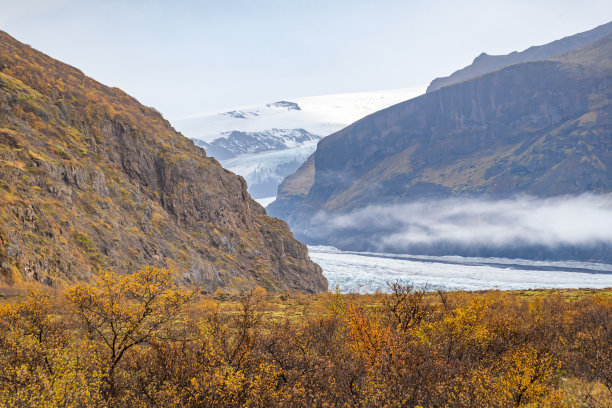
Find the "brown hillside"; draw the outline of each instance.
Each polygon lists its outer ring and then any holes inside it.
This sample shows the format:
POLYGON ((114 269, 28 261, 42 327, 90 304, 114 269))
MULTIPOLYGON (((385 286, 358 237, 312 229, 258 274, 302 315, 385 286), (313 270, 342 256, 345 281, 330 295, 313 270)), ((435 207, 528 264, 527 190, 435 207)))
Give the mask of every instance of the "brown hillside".
POLYGON ((285 222, 267 217, 264 209, 249 197, 243 179, 224 169, 191 141, 176 132, 158 112, 142 105, 119 89, 106 87, 74 68, 55 60, 0 32, 0 270, 5 280, 33 279, 51 284, 59 280, 89 279, 96 270, 109 268, 122 272, 131 272, 145 265, 175 268, 186 280, 200 282, 207 288, 227 287, 242 289, 260 285, 270 290, 290 290, 317 292, 327 289, 327 283, 318 266, 309 260, 306 246, 294 240, 285 222))

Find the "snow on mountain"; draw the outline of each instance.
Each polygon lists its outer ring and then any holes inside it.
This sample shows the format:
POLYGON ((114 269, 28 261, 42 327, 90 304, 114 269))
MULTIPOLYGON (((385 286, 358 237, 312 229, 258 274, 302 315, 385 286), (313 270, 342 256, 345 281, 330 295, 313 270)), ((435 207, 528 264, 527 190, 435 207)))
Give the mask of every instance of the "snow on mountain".
POLYGON ((258 132, 274 129, 304 129, 311 133, 322 136, 326 136, 369 114, 400 102, 419 96, 425 92, 425 87, 328 95, 298 98, 287 101, 241 107, 230 111, 222 111, 212 112, 185 118, 177 119, 172 122, 175 128, 189 138, 209 142, 224 136, 225 132, 237 131, 248 132, 258 132))
POLYGON ((265 204, 269 203, 276 194, 278 185, 288 175, 292 173, 315 151, 317 141, 374 112, 423 94, 426 87, 329 95, 299 98, 258 105, 247 106, 227 111, 212 112, 173 121, 174 127, 206 149, 208 154, 218 159, 224 167, 245 178, 251 195, 265 204))
POLYGON ((195 140, 196 144, 205 148, 208 154, 220 160, 226 160, 240 155, 261 153, 269 151, 291 149, 320 140, 322 137, 311 133, 303 129, 278 129, 274 128, 269 130, 258 132, 245 132, 239 131, 223 132, 223 137, 218 138, 209 143, 198 140, 195 140))
POLYGON ((223 166, 235 173, 243 176, 247 182, 249 193, 256 199, 276 196, 278 186, 287 175, 291 174, 297 170, 315 150, 317 141, 315 140, 296 147, 280 150, 275 150, 254 154, 241 155, 227 160, 220 161, 223 166))

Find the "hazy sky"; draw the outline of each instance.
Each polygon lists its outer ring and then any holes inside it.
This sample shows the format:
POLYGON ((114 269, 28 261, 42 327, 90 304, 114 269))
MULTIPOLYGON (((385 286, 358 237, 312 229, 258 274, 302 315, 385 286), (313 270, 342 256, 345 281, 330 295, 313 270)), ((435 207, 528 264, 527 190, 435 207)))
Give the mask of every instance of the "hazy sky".
POLYGON ((470 63, 480 52, 505 53, 541 44, 589 29, 612 20, 612 2, 608 0, 484 0, 480 1, 404 0, 225 0, 207 1, 167 0, 0 0, 0 28, 18 39, 56 58, 75 66, 96 80, 123 89, 146 105, 155 107, 169 119, 215 110, 305 96, 345 92, 402 88, 425 85, 435 77, 445 75, 470 63))

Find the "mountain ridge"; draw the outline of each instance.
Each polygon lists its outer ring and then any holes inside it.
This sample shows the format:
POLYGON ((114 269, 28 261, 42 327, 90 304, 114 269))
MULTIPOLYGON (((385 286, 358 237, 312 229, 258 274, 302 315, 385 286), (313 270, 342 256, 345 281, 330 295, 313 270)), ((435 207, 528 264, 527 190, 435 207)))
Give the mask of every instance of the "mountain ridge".
POLYGON ((520 52, 515 51, 509 54, 501 55, 490 55, 484 52, 475 58, 472 64, 456 71, 446 77, 435 78, 428 87, 426 92, 432 92, 441 88, 447 86, 468 80, 476 77, 514 64, 530 61, 548 59, 565 53, 592 43, 612 33, 612 21, 590 30, 570 36, 539 46, 532 46, 520 52))
POLYGON ((255 132, 231 131, 222 133, 222 137, 216 139, 209 143, 195 139, 195 144, 204 147, 208 154, 214 157, 218 160, 227 160, 241 155, 262 153, 268 151, 283 150, 299 146, 303 144, 320 140, 323 136, 315 135, 301 128, 291 129, 282 129, 272 128, 271 130, 255 132))
POLYGON ((180 134, 154 109, 145 107, 119 89, 107 87, 87 77, 80 71, 31 48, 0 31, 0 208, 0 274, 5 281, 36 280, 50 284, 91 278, 97 270, 110 268, 118 272, 131 272, 145 265, 174 268, 184 281, 197 282, 210 291, 222 286, 230 290, 244 290, 259 285, 274 291, 320 292, 328 288, 321 269, 309 259, 306 246, 296 241, 285 223, 266 216, 265 210, 247 194, 245 180, 224 169, 191 141, 180 134))
POLYGON ((297 236, 311 243, 335 244, 334 238, 313 241, 308 232, 317 228, 309 222, 316 213, 340 214, 370 205, 459 196, 472 196, 506 198, 520 193, 543 197, 586 192, 612 192, 612 157, 609 130, 612 126, 611 100, 612 80, 610 61, 612 54, 612 34, 591 44, 553 59, 520 63, 434 91, 375 113, 322 140, 313 156, 314 171, 306 164, 282 184, 276 201, 268 207, 269 214, 287 219, 297 236), (300 188, 292 190, 290 181, 297 181, 300 188), (305 192, 310 179, 312 184, 305 192))

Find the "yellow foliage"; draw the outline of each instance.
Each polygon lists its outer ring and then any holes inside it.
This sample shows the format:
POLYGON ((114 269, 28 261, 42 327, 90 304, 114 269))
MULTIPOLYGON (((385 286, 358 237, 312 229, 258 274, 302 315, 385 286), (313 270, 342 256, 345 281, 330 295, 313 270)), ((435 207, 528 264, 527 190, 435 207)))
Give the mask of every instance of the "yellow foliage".
POLYGON ((390 295, 269 295, 259 288, 245 294, 217 294, 223 301, 199 295, 178 285, 171 270, 146 268, 131 276, 102 272, 89 284, 78 284, 59 294, 34 289, 26 296, 0 302, 0 407, 293 407, 524 407, 609 406, 612 400, 609 355, 611 343, 608 327, 612 315, 611 298, 606 291, 585 295, 578 299, 540 294, 535 298, 506 293, 420 293, 409 287, 399 287, 390 295))
POLYGON ((558 362, 550 355, 531 348, 519 348, 510 354, 504 357, 501 361, 503 376, 501 380, 501 385, 504 396, 510 406, 519 407, 525 405, 532 404, 536 406, 541 406, 547 395, 551 390, 550 383, 559 367, 558 362))

